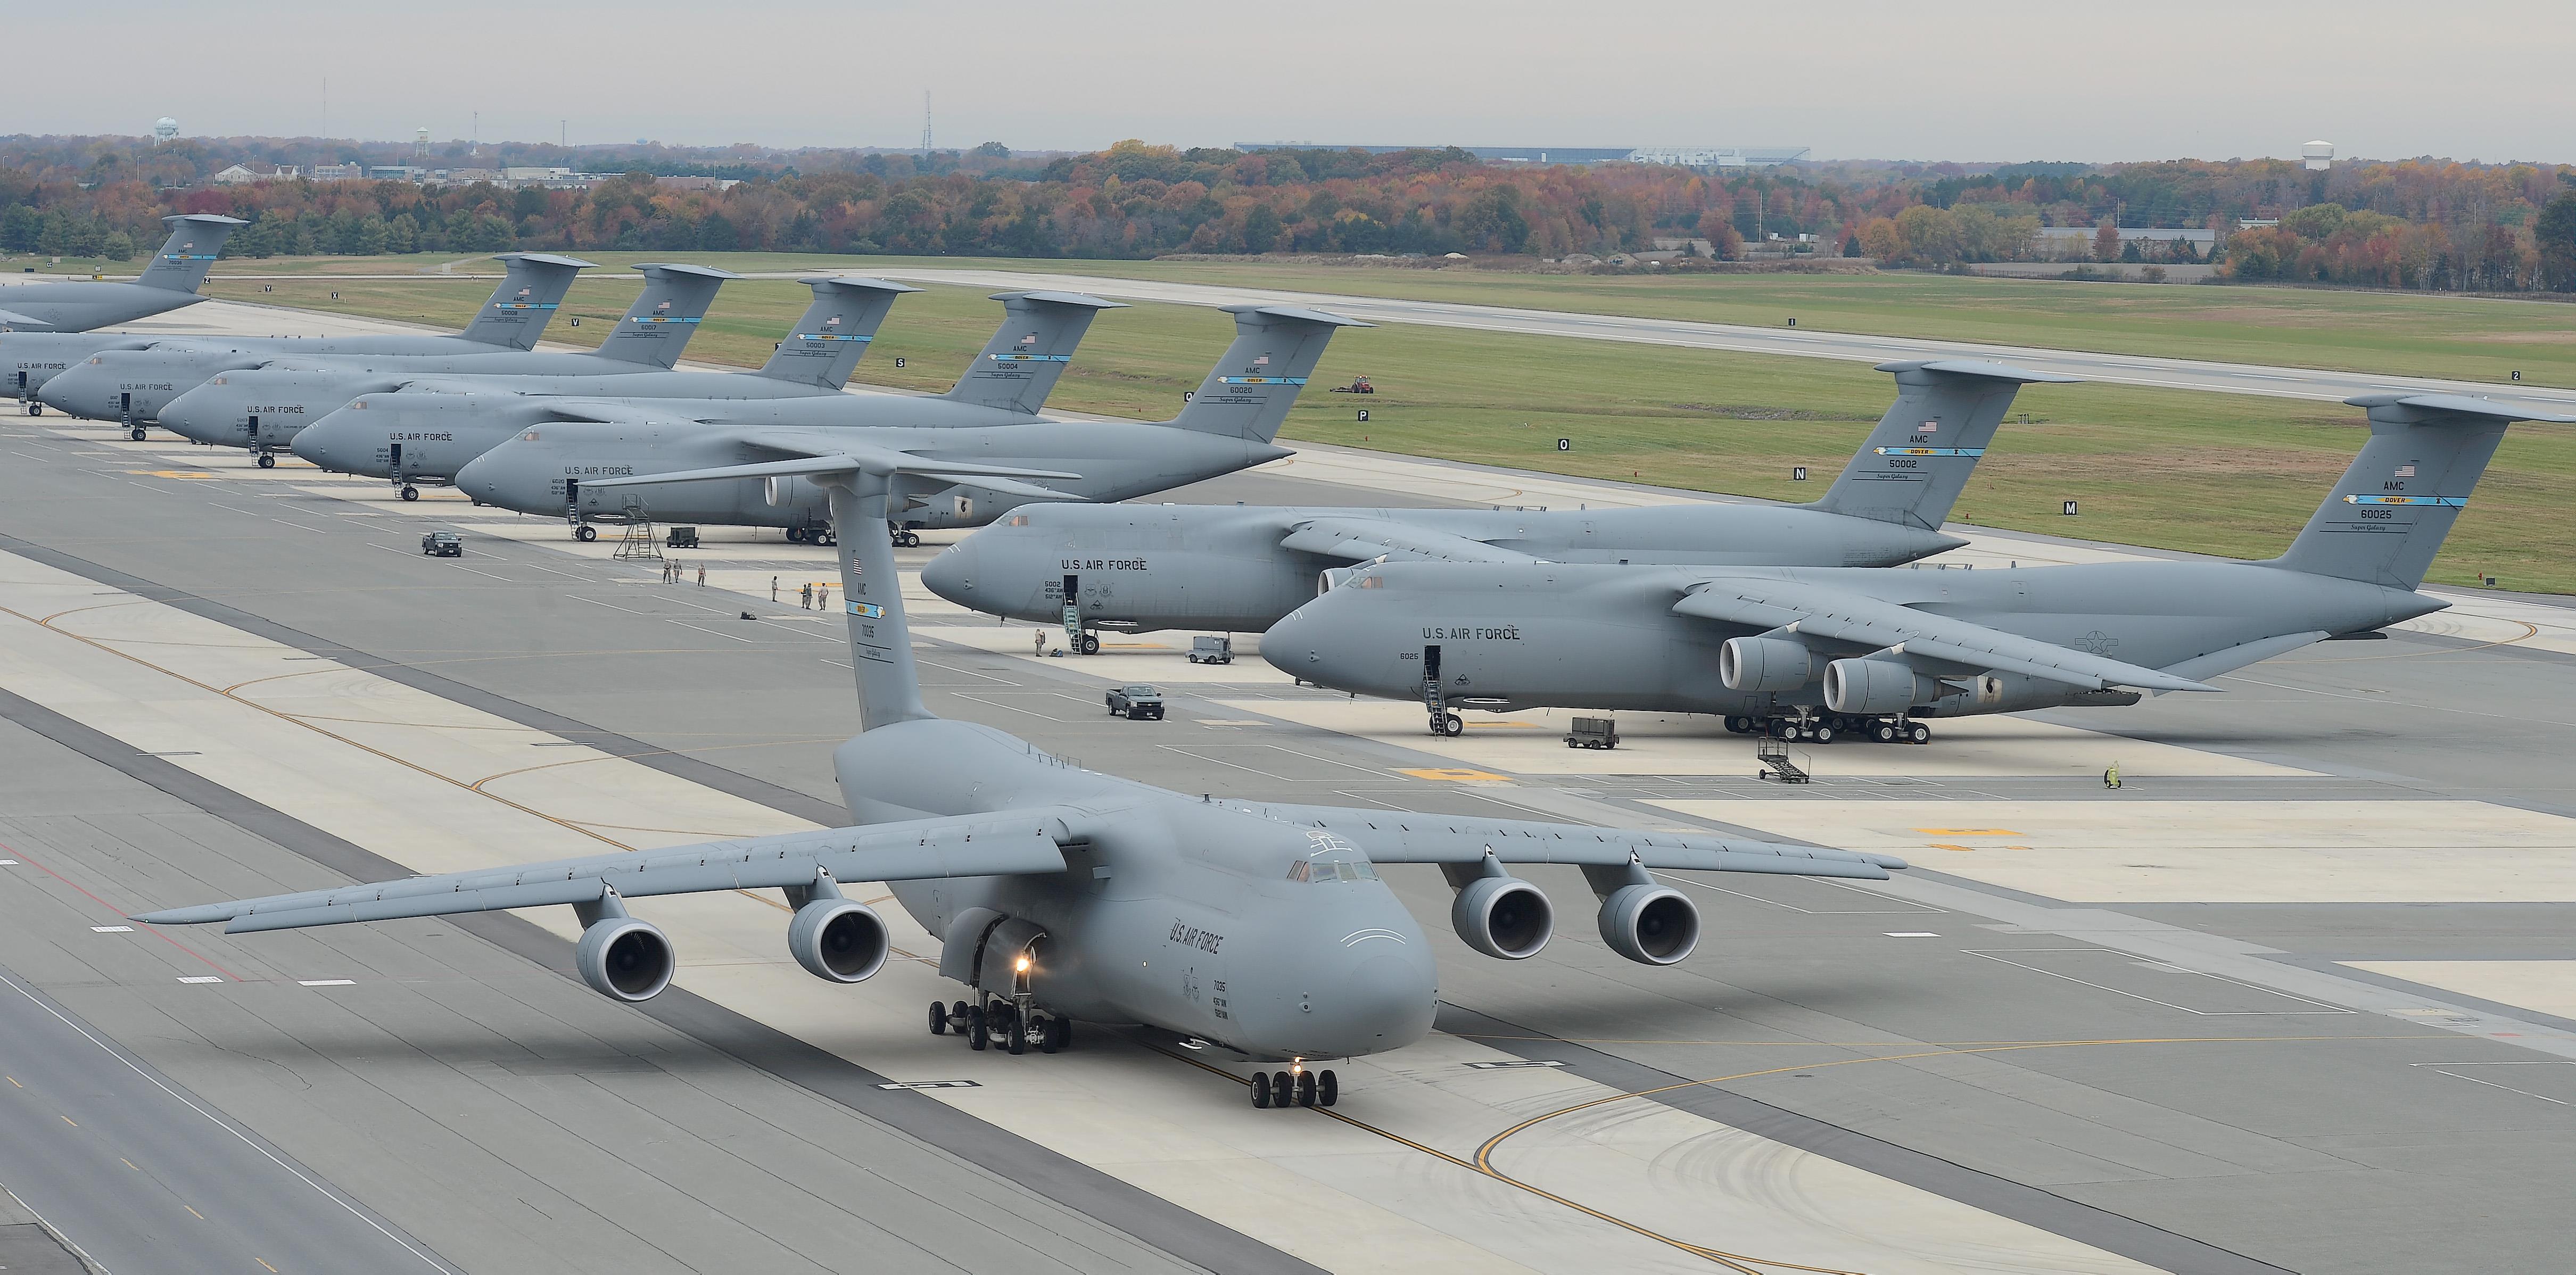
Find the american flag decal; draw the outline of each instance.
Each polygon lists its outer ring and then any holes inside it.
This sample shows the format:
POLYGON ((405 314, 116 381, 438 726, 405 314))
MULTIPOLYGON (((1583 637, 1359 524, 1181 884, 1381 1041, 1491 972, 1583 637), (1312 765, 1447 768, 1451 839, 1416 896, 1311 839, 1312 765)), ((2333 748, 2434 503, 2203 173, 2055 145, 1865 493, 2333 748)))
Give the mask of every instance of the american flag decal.
POLYGON ((1253 365, 1256 367, 1265 366, 1270 362, 1270 358, 1267 354, 1263 354, 1255 359, 1253 365))
POLYGON ((1932 433, 1937 432, 1940 423, 1936 420, 1924 422, 1920 427, 1919 432, 1928 433, 1932 433))
POLYGON ((1035 345, 1038 336, 1032 332, 1022 337, 1018 343, 1023 346, 1035 345))
POLYGON ((2416 476, 2417 468, 2416 464, 2409 464, 2395 469, 2393 477, 2406 478, 2416 476))

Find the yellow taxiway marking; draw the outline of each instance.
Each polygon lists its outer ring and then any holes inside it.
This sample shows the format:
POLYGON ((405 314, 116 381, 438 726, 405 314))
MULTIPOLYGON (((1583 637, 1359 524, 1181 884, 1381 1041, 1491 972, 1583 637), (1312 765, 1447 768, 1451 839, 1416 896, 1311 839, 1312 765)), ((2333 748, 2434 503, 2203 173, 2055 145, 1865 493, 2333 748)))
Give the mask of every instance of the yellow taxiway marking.
POLYGON ((173 479, 203 480, 216 479, 220 475, 205 471, 183 470, 145 470, 143 471, 126 471, 132 474, 173 479))
POLYGON ((200 1220, 206 1220, 203 1214, 200 1213, 191 1206, 183 1204, 183 1208, 185 1208, 200 1220))
POLYGON ((259 1262, 264 1268, 272 1273, 272 1275, 277 1275, 279 1269, 259 1258, 255 1257, 254 1260, 259 1262))
POLYGON ((1915 832, 1926 835, 1967 837, 1972 836, 2008 836, 2017 837, 2027 835, 2014 830, 1995 828, 1914 828, 1915 832))
POLYGON ((73 1127, 78 1127, 76 1122, 66 1115, 61 1117, 67 1125, 71 1125, 73 1127))
POLYGON ((1396 772, 1417 779, 1463 782, 1511 782, 1507 776, 1479 770, 1460 768, 1422 768, 1418 769, 1402 769, 1396 772))
POLYGON ((14 1077, 7 1077, 10 1083, 15 1087, 23 1089, 25 1086, 19 1082, 15 1081, 14 1077))

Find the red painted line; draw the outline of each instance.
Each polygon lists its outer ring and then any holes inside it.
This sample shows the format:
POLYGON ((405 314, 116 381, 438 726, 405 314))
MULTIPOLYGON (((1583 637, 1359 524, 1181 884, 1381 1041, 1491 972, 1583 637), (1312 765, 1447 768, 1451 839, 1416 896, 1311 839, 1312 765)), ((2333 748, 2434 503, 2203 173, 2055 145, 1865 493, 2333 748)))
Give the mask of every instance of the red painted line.
MULTIPOLYGON (((0 852, 15 856, 22 862, 38 868, 113 914, 120 920, 130 919, 130 914, 104 900, 84 887, 13 847, 0 842, 0 852)), ((236 983, 246 981, 199 952, 171 937, 159 926, 144 926, 145 930, 200 962, 224 975, 227 980, 236 983)))

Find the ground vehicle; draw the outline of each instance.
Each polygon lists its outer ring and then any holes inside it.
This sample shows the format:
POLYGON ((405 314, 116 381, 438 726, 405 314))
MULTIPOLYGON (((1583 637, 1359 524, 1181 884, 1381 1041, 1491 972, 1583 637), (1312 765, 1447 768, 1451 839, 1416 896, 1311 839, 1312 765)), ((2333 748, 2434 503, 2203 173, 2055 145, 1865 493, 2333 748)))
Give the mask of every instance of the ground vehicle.
POLYGON ((439 531, 426 534, 421 538, 421 550, 424 555, 442 557, 462 557, 461 539, 455 532, 439 531))
POLYGON ((1188 654, 1188 661, 1194 664, 1230 664, 1233 659, 1230 636, 1200 635, 1193 638, 1192 648, 1188 654))
POLYGON ((1108 710, 1112 715, 1124 715, 1131 720, 1162 719, 1165 713, 1163 700, 1157 689, 1151 685, 1137 684, 1111 689, 1105 697, 1108 710))
POLYGON ((1358 376, 1348 386, 1335 386, 1330 388, 1331 393, 1374 394, 1374 388, 1367 376, 1358 376))
POLYGON ((1615 749, 1620 741, 1616 728, 1615 719, 1603 717, 1587 717, 1579 716, 1572 719, 1571 729, 1563 740, 1569 748, 1586 748, 1598 750, 1615 749))

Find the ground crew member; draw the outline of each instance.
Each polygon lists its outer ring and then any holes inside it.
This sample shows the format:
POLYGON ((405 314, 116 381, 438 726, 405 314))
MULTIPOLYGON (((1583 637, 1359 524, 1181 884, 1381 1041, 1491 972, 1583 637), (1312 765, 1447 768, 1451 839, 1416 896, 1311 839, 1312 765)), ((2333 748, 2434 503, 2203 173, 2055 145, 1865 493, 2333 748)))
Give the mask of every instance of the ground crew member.
POLYGON ((1046 634, 1044 630, 1039 630, 1034 634, 1033 657, 1044 657, 1046 644, 1046 634))
POLYGON ((813 585, 809 583, 802 587, 800 595, 800 606, 804 609, 812 610, 813 606, 813 585))
POLYGON ((818 609, 829 610, 829 584, 818 585, 818 609))
POLYGON ((698 587, 704 587, 706 584, 706 570, 702 563, 697 567, 697 574, 696 583, 698 587))
POLYGON ((778 601, 779 595, 779 577, 773 574, 772 585, 772 602, 778 601))
POLYGON ((2122 785, 2119 770, 2117 763, 2113 762, 2104 773, 2103 780, 2107 789, 2119 789, 2122 785))

